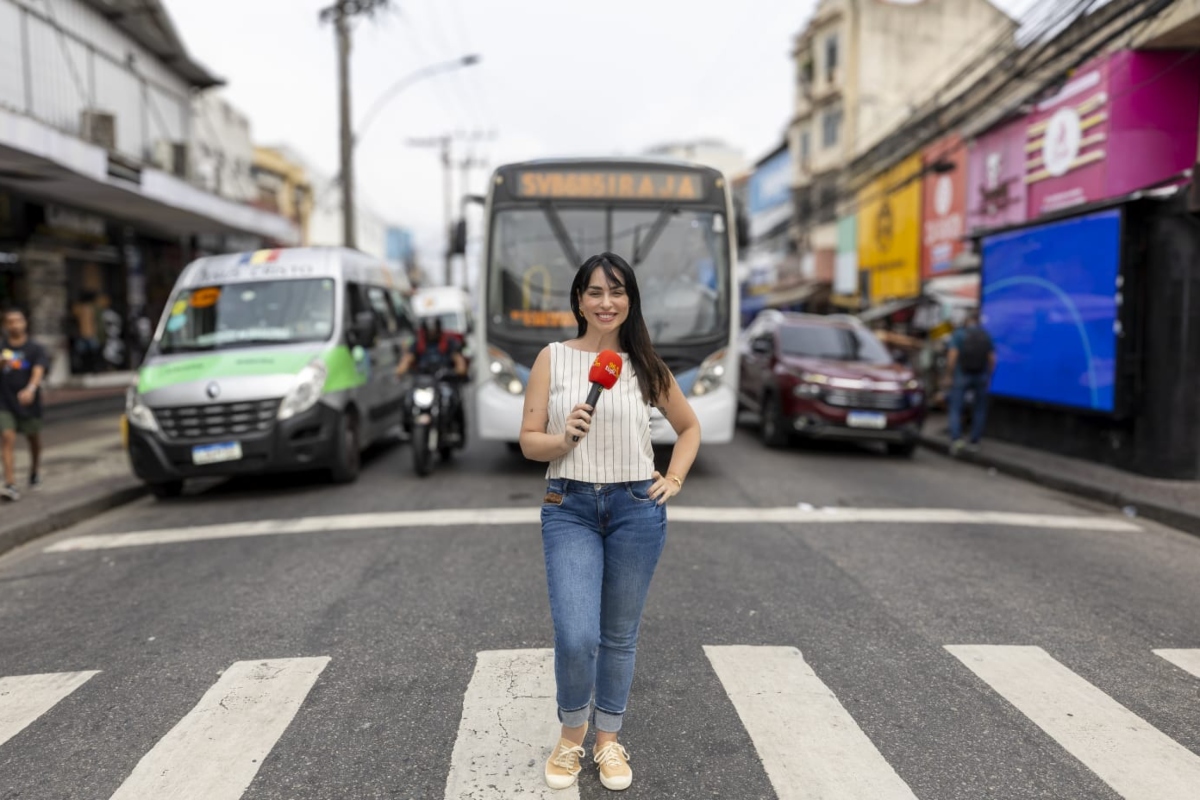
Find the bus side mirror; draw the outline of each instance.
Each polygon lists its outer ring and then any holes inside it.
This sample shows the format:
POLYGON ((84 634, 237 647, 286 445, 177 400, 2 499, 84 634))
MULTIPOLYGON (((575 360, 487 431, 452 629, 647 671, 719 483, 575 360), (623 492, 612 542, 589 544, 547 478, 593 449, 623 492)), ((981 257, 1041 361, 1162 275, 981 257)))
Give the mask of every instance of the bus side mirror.
POLYGON ((749 246, 751 242, 749 220, 744 210, 738 208, 736 214, 735 225, 736 229, 737 247, 743 249, 749 246))
POLYGON ((352 332, 352 345, 369 347, 374 345, 378 332, 375 314, 371 311, 359 311, 355 316, 352 332))
POLYGON ((451 255, 465 255, 467 243, 467 229, 465 219, 460 219, 454 223, 451 239, 451 255))

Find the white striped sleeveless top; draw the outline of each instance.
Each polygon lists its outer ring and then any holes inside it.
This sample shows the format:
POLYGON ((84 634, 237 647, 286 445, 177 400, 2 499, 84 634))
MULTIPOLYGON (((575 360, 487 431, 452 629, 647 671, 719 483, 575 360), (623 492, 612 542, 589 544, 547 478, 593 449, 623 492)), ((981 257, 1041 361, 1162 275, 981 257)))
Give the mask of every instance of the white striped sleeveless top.
MULTIPOLYGON (((654 464, 650 430, 650 404, 643 399, 633 367, 626 354, 621 354, 624 364, 617 383, 611 390, 603 391, 596 404, 589 433, 565 456, 549 463, 547 479, 563 478, 592 483, 613 483, 652 479, 654 464)), ((552 434, 564 434, 566 419, 574 406, 585 401, 590 389, 589 373, 598 354, 573 349, 561 343, 551 343, 550 348, 550 383, 547 431, 552 434)))

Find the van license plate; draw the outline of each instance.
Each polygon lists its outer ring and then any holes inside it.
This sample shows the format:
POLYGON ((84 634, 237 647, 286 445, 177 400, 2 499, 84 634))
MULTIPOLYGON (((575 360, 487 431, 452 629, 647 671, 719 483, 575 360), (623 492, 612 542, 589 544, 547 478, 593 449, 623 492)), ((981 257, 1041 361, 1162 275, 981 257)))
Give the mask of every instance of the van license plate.
POLYGON ((234 441, 193 447, 193 463, 197 465, 204 465, 239 460, 244 456, 239 442, 234 441))
POLYGON ((857 428, 881 430, 887 428, 887 414, 867 412, 852 412, 847 413, 847 426, 857 428))

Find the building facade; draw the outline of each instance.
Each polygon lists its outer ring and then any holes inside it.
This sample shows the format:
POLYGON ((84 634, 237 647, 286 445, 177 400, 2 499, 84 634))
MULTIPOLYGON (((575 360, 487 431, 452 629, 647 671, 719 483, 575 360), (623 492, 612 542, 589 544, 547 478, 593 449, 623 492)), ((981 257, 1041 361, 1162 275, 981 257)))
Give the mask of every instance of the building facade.
POLYGON ((202 236, 224 243, 227 236, 252 245, 267 239, 291 245, 299 241, 296 225, 281 216, 248 206, 196 184, 188 152, 196 129, 192 96, 221 82, 191 57, 159 0, 58 0, 51 4, 26 0, 0 0, 0 302, 27 308, 33 333, 48 346, 53 358, 47 384, 128 382, 125 371, 137 367, 178 272, 197 252, 202 236))
POLYGON ((788 132, 793 165, 794 217, 790 235, 803 259, 811 259, 818 273, 833 275, 839 252, 839 217, 847 213, 839 204, 844 168, 890 133, 935 89, 963 70, 964 60, 997 36, 1011 36, 1017 25, 987 0, 821 0, 806 28, 797 36, 792 56, 795 64, 794 112, 788 132))

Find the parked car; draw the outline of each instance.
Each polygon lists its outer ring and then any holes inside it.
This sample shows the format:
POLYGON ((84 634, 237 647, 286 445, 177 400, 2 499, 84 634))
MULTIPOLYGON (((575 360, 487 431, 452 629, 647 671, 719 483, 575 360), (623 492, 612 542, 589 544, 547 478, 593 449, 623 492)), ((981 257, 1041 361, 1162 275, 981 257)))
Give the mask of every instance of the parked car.
POLYGON ((795 435, 814 438, 883 442, 891 455, 911 455, 926 414, 926 394, 911 368, 896 362, 879 340, 861 322, 846 316, 822 316, 772 311, 761 313, 743 334, 740 346, 739 404, 761 415, 761 437, 767 446, 781 447, 795 435))

